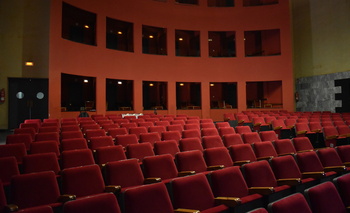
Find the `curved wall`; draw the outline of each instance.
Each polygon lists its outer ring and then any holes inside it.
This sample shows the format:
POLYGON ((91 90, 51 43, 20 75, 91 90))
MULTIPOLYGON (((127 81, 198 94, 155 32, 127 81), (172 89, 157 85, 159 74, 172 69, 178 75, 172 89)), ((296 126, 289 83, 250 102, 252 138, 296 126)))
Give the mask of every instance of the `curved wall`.
POLYGON ((50 94, 49 109, 50 117, 64 117, 69 116, 73 114, 60 112, 60 92, 61 88, 60 77, 62 73, 90 76, 97 77, 97 87, 96 114, 114 113, 106 112, 105 83, 106 78, 134 80, 134 109, 135 113, 143 112, 142 101, 142 81, 168 81, 168 110, 160 113, 178 114, 182 113, 198 115, 203 118, 212 118, 216 120, 222 120, 222 114, 227 111, 233 112, 246 110, 246 81, 282 81, 283 108, 287 110, 294 110, 291 32, 290 26, 289 1, 281 0, 279 4, 273 5, 249 7, 242 7, 242 0, 235 0, 235 7, 223 8, 206 7, 206 1, 200 0, 199 6, 175 4, 173 0, 169 0, 165 3, 151 0, 135 0, 131 1, 115 0, 94 1, 78 0, 65 0, 65 2, 74 6, 97 14, 97 47, 74 42, 61 38, 62 0, 53 0, 51 6, 50 37, 49 88, 50 94), (281 55, 276 56, 244 57, 244 31, 266 29, 280 29, 281 49, 281 55), (106 17, 134 23, 134 52, 124 52, 105 48, 106 17), (237 82, 238 98, 238 108, 230 110, 211 110, 209 96, 209 82, 237 82), (186 112, 176 110, 175 83, 180 81, 187 82, 202 82, 202 110, 193 110, 186 112), (233 58, 209 58, 208 53, 208 31, 236 31, 236 48, 237 56, 233 58), (167 56, 142 54, 142 25, 146 25, 167 28, 167 56), (175 56, 175 29, 200 31, 200 37, 201 57, 183 57, 175 56))

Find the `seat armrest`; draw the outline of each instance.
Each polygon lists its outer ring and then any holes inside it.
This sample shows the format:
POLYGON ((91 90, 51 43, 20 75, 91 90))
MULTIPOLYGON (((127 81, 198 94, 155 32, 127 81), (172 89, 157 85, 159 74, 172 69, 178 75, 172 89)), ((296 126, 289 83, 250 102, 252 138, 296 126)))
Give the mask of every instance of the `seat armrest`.
POLYGON ((313 129, 315 130, 311 130, 311 132, 320 133, 321 133, 321 129, 313 129))
POLYGON ((76 200, 76 195, 68 194, 62 194, 64 195, 60 195, 58 199, 58 202, 63 203, 74 200, 76 200))
POLYGON ((4 209, 5 211, 3 212, 14 212, 18 211, 19 207, 17 205, 13 204, 10 204, 6 205, 4 209))
POLYGON ((245 160, 241 161, 236 161, 234 162, 234 166, 241 166, 245 164, 250 163, 250 160, 245 160))
POLYGON ((338 135, 332 135, 324 137, 328 140, 335 139, 339 137, 338 135))
POLYGON ((261 126, 262 123, 256 123, 252 126, 261 126))
POLYGON ((292 155, 292 156, 296 153, 281 153, 283 154, 278 154, 278 156, 283 156, 292 155))
POLYGON ((200 211, 198 210, 186 209, 178 208, 180 209, 176 209, 175 208, 174 213, 200 213, 200 211))
POLYGON ((350 133, 346 133, 348 134, 343 134, 339 136, 341 137, 350 137, 350 133))
POLYGON ((344 166, 332 166, 330 167, 324 167, 324 171, 326 172, 333 171, 339 173, 337 172, 342 172, 346 171, 346 167, 344 166))
POLYGON ((273 130, 277 130, 282 129, 282 126, 277 126, 273 128, 273 130))
POLYGON ((291 129, 292 129, 296 126, 292 125, 288 125, 290 126, 286 126, 286 128, 291 129))
POLYGON ((272 156, 264 156, 266 157, 261 157, 257 158, 258 161, 263 160, 270 160, 274 157, 272 156))
POLYGON ((109 185, 105 187, 105 192, 110 192, 114 194, 116 194, 120 193, 121 189, 121 186, 117 185, 109 185))
POLYGON ((207 171, 213 171, 225 168, 225 166, 223 165, 217 165, 215 166, 211 166, 207 167, 207 171))
POLYGON ((289 178, 285 179, 279 179, 278 178, 277 183, 280 187, 282 185, 295 186, 301 184, 301 179, 299 178, 289 178))
POLYGON ((350 167, 350 162, 345 162, 343 163, 346 167, 350 167))
POLYGON ((303 174, 302 172, 302 177, 305 178, 312 178, 317 179, 325 177, 325 172, 304 172, 303 174))
POLYGON ((239 120, 238 122, 239 124, 244 123, 244 120, 239 120))
POLYGON ((178 177, 182 177, 190 175, 193 175, 197 173, 194 171, 183 171, 178 173, 178 177))
POLYGON ((145 178, 144 180, 144 184, 149 184, 161 182, 163 180, 160 178, 145 178))
POLYGON ((347 212, 350 213, 350 206, 347 206, 346 209, 347 212))
POLYGON ((215 202, 218 206, 219 205, 223 204, 229 207, 234 207, 241 204, 241 199, 237 197, 218 197, 216 199, 215 197, 215 202))
POLYGON ((313 151, 315 150, 300 150, 302 151, 298 151, 297 153, 300 153, 313 151))
POLYGON ((249 189, 249 193, 252 194, 256 194, 267 195, 271 194, 275 192, 274 187, 250 187, 249 189))
POLYGON ((307 130, 300 130, 302 131, 297 131, 297 135, 306 134, 307 132, 307 130))

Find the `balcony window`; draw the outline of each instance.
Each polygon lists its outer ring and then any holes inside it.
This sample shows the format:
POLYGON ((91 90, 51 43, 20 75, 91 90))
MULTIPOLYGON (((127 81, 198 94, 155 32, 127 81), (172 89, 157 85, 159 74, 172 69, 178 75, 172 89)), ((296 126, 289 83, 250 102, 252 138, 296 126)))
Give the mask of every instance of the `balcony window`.
POLYGON ((282 81, 262 81, 260 82, 247 82, 246 85, 246 92, 247 108, 282 108, 283 106, 282 91, 282 81))
POLYGON ((177 109, 201 109, 201 83, 195 82, 177 82, 176 85, 176 93, 177 109))
POLYGON ((163 110, 167 109, 167 82, 147 81, 143 81, 143 104, 144 110, 152 110, 156 109, 159 110, 163 110))
POLYGON ((234 0, 208 0, 207 4, 209 8, 210 7, 234 7, 234 0))
POLYGON ((96 45, 96 14, 83 10, 63 2, 62 11, 62 38, 81 43, 91 45, 96 45))
POLYGON ((134 51, 133 42, 133 23, 118 20, 109 18, 107 16, 106 23, 106 48, 124 51, 132 52, 134 51))
POLYGON ((110 79, 106 79, 106 95, 107 111, 114 111, 121 110, 119 111, 129 110, 133 110, 133 82, 132 80, 110 79))
POLYGON ((200 33, 201 32, 197 31, 179 30, 175 30, 175 40, 176 56, 186 56, 199 57, 200 55, 200 33))
POLYGON ((235 82, 210 82, 210 95, 211 109, 228 109, 237 108, 237 83, 235 82))
POLYGON ((209 31, 208 35, 209 55, 211 57, 235 57, 236 55, 235 33, 234 31, 221 32, 215 31, 209 31))
POLYGON ((142 25, 142 47, 143 53, 147 54, 166 55, 167 55, 167 37, 166 28, 162 28, 149 26, 142 25))
POLYGON ((84 110, 91 111, 95 111, 96 107, 95 102, 96 104, 96 78, 94 77, 83 76, 67 74, 61 73, 61 107, 62 111, 79 111, 84 110))
POLYGON ((260 6, 267 5, 278 4, 279 0, 243 0, 243 5, 244 7, 251 6, 260 6))
POLYGON ((268 56, 281 55, 280 33, 280 29, 272 29, 272 30, 250 31, 245 31, 244 33, 245 45, 245 54, 247 57, 256 56, 268 56))

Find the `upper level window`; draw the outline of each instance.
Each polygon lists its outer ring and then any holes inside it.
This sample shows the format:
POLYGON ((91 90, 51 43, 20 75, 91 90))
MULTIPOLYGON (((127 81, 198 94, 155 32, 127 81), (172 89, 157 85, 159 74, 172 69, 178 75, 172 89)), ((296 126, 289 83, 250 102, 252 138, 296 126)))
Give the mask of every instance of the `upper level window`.
POLYGON ((83 10, 63 2, 62 9, 62 38, 81 43, 92 45, 96 45, 96 14, 83 10))
POLYGON ((222 32, 216 31, 209 31, 208 39, 209 47, 209 56, 212 57, 235 57, 236 55, 235 33, 236 32, 232 31, 222 32))
POLYGON ((234 0, 208 0, 207 4, 208 2, 208 7, 234 7, 234 0))
POLYGON ((198 0, 175 0, 176 3, 185 4, 189 4, 198 5, 198 0))
POLYGON ((67 74, 61 73, 61 109, 64 111, 83 111, 81 110, 93 111, 95 110, 96 96, 96 78, 94 77, 83 76, 67 74))
POLYGON ((142 28, 142 47, 143 53, 150 54, 163 55, 167 55, 167 44, 166 46, 167 41, 167 37, 166 28, 162 28, 149 26, 143 25, 142 28))
POLYGON ((265 5, 278 4, 278 1, 280 0, 243 0, 243 6, 258 6, 265 5))
POLYGON ((133 23, 118 20, 109 18, 107 16, 106 21, 106 48, 124 51, 132 52, 134 51, 133 42, 133 23))
POLYGON ((143 81, 143 104, 144 110, 152 110, 156 109, 160 110, 167 109, 167 82, 147 81, 143 81))
POLYGON ((237 83, 235 82, 210 82, 210 100, 211 104, 210 105, 212 109, 218 109, 229 108, 227 109, 237 108, 237 83))
POLYGON ((272 29, 272 30, 250 31, 245 31, 244 33, 245 45, 245 56, 264 56, 279 55, 281 54, 280 35, 280 30, 278 29, 272 29))
POLYGON ((200 55, 200 33, 199 31, 179 30, 175 30, 175 38, 176 56, 188 56, 199 57, 200 55))
POLYGON ((107 109, 108 111, 115 110, 133 110, 133 82, 132 80, 110 79, 106 79, 106 97, 107 109))

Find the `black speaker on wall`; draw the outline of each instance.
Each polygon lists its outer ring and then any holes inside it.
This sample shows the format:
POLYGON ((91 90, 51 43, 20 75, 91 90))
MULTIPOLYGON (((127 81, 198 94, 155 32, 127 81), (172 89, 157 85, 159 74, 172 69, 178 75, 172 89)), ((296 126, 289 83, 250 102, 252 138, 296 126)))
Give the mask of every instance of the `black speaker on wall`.
POLYGON ((335 85, 336 86, 340 86, 341 88, 341 93, 336 93, 335 96, 335 100, 341 100, 342 102, 342 106, 340 107, 336 107, 336 112, 339 113, 350 112, 350 78, 346 78, 348 79, 344 79, 336 80, 334 81, 335 85))

